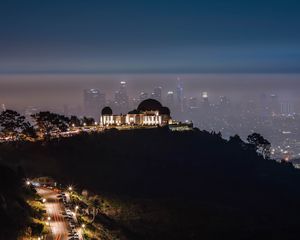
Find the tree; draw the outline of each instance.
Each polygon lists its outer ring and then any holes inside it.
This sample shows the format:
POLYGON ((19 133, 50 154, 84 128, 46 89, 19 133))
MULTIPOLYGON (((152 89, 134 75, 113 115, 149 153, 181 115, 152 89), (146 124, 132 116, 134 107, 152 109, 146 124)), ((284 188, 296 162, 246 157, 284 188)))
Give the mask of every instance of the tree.
POLYGON ((1 130, 4 134, 5 136, 9 137, 18 138, 24 127, 25 121, 25 117, 20 115, 18 112, 11 110, 4 110, 0 115, 0 125, 2 129, 1 130))
POLYGON ((271 143, 261 135, 257 133, 253 133, 247 137, 247 141, 253 146, 254 146, 255 150, 263 155, 264 158, 269 159, 270 157, 270 153, 271 143))
POLYGON ((22 129, 23 136, 24 134, 27 137, 32 138, 36 138, 37 136, 36 132, 33 126, 28 122, 24 122, 22 129))
POLYGON ((76 116, 71 116, 70 119, 70 126, 72 126, 79 127, 81 124, 80 119, 76 116))
POLYGON ((230 135, 229 142, 230 143, 244 147, 245 145, 244 141, 240 138, 240 136, 236 134, 237 135, 231 136, 230 135))
POLYGON ((54 113, 52 113, 48 111, 43 111, 45 112, 40 112, 32 115, 32 118, 35 120, 38 130, 43 137, 50 138, 51 134, 55 133, 59 133, 65 131, 67 131, 69 122, 69 119, 65 116, 54 113))
POLYGON ((91 126, 95 124, 95 120, 93 118, 89 117, 83 117, 82 121, 84 125, 85 123, 87 126, 91 126))

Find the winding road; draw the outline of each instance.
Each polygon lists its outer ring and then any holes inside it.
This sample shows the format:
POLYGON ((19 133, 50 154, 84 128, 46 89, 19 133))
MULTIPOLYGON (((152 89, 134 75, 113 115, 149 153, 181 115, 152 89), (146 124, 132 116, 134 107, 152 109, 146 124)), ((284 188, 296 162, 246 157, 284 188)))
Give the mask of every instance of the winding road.
POLYGON ((49 222, 51 230, 51 233, 47 236, 46 240, 68 240, 68 232, 70 228, 66 219, 62 216, 62 212, 64 211, 64 207, 57 197, 58 193, 56 190, 53 190, 46 188, 39 187, 41 188, 37 188, 37 192, 41 197, 46 199, 45 205, 47 214, 48 215, 46 216, 51 218, 49 222))

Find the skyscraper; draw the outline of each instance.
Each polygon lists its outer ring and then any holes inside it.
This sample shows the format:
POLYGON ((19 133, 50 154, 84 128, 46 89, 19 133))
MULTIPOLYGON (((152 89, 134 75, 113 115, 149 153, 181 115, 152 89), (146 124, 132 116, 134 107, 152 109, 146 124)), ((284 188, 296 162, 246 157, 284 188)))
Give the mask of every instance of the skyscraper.
POLYGON ((210 107, 208 96, 208 93, 206 92, 202 92, 202 102, 204 109, 204 110, 208 110, 210 107))
POLYGON ((127 85, 125 81, 121 81, 119 90, 115 92, 115 105, 118 111, 126 112, 128 110, 129 106, 129 98, 127 94, 127 85))
POLYGON ((141 102, 147 99, 148 99, 148 93, 142 91, 141 93, 140 91, 139 98, 140 103, 141 102))
POLYGON ((180 78, 177 79, 176 95, 176 106, 178 110, 182 112, 183 110, 183 86, 182 82, 180 78))
POLYGON ((202 92, 202 101, 204 102, 208 102, 208 93, 206 92, 202 92))
POLYGON ((278 95, 274 94, 271 94, 270 97, 270 108, 272 116, 274 116, 280 113, 280 106, 279 102, 278 95))
POLYGON ((162 101, 162 88, 160 87, 156 87, 155 89, 154 87, 153 93, 152 91, 151 98, 152 98, 160 102, 162 101))
POLYGON ((188 107, 191 109, 197 108, 198 106, 198 101, 196 97, 190 97, 188 103, 188 107))
POLYGON ((85 89, 84 92, 84 111, 85 115, 97 119, 100 117, 100 110, 104 107, 106 103, 105 94, 98 89, 93 89, 95 88, 91 89, 85 89))
POLYGON ((286 101, 285 102, 281 102, 281 114, 286 116, 293 115, 294 113, 294 108, 293 103, 286 101))
POLYGON ((172 108, 170 109, 174 108, 174 92, 172 91, 170 91, 167 93, 166 102, 167 107, 172 108))

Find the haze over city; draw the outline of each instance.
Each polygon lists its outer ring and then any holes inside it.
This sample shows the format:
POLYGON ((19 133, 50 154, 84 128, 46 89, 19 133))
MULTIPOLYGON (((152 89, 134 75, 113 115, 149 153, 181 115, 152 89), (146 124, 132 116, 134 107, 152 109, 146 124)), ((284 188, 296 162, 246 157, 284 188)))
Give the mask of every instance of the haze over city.
POLYGON ((16 74, 2 74, 0 77, 1 82, 0 95, 0 103, 12 108, 23 108, 30 105, 55 108, 61 111, 64 104, 74 107, 83 106, 83 90, 90 88, 97 88, 106 94, 107 99, 113 99, 114 93, 118 88, 120 81, 126 81, 128 86, 128 93, 131 98, 137 98, 140 92, 144 91, 150 94, 155 87, 161 86, 163 94, 166 95, 168 91, 175 91, 177 84, 177 79, 180 78, 183 84, 185 97, 200 97, 202 92, 209 92, 211 100, 217 100, 219 96, 226 96, 235 101, 239 101, 256 100, 262 93, 271 94, 276 94, 284 101, 292 101, 297 110, 300 99, 299 94, 300 90, 299 81, 299 74, 247 74, 242 74, 16 74))

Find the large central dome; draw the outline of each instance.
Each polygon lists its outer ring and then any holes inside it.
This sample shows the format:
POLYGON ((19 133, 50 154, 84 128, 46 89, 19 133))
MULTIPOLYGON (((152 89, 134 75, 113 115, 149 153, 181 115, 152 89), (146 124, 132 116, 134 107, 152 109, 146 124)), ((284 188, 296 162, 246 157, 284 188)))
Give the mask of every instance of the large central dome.
POLYGON ((104 115, 112 115, 113 113, 111 108, 109 107, 104 107, 102 110, 101 114, 104 115))
POLYGON ((150 111, 160 111, 161 107, 162 109, 162 104, 158 101, 154 99, 147 99, 143 101, 139 104, 139 105, 137 109, 139 112, 150 111))

